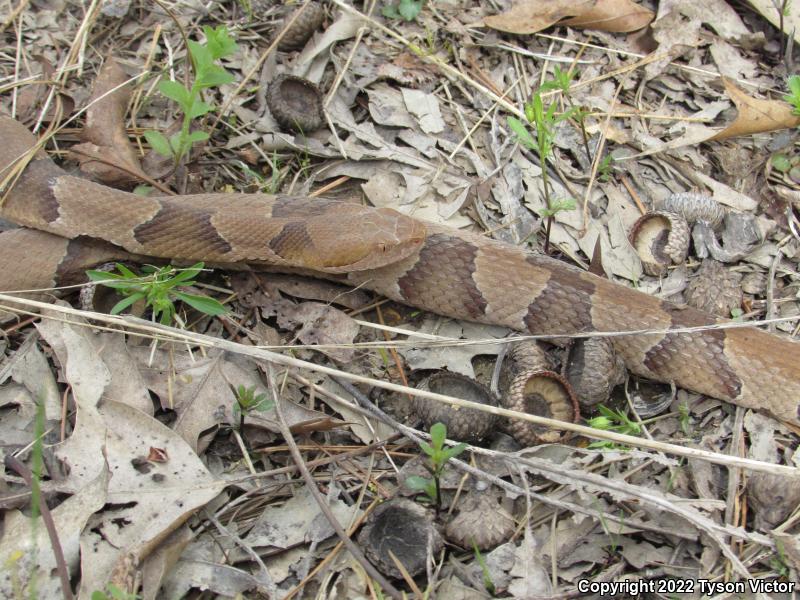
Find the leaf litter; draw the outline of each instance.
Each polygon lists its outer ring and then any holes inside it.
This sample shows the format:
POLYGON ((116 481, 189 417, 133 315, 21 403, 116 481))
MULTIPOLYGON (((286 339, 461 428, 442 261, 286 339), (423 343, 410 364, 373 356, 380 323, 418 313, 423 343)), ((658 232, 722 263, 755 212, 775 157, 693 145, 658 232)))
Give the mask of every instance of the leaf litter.
MULTIPOLYGON (((55 137, 62 146, 101 160, 93 175, 159 185, 183 193, 224 190, 325 195, 387 207, 448 226, 473 229, 541 252, 548 207, 541 174, 547 168, 555 197, 575 199, 576 208, 554 214, 549 243, 563 260, 587 267, 596 251, 605 276, 681 303, 687 282, 701 274, 698 254, 659 279, 647 275, 627 237, 634 220, 673 193, 698 189, 748 218, 760 237, 754 248, 733 248, 742 226, 727 223, 708 241, 745 257, 722 265, 747 281, 738 318, 798 315, 798 197, 797 117, 783 98, 792 62, 780 25, 772 4, 753 1, 757 17, 724 3, 542 2, 426 2, 412 21, 362 16, 342 0, 326 2, 324 24, 296 51, 269 50, 287 15, 280 2, 254 1, 206 8, 195 2, 150 6, 118 2, 98 16, 59 2, 24 6, 3 29, 24 60, 4 54, 0 69, 20 84, 4 91, 3 107, 31 125, 55 123, 89 107, 85 120, 72 121, 55 137), (178 122, 172 105, 154 91, 159 73, 179 81, 186 69, 182 27, 192 40, 210 19, 234 30, 240 51, 223 64, 237 77, 208 96, 221 110, 201 125, 215 136, 179 168, 144 151, 143 130, 169 130, 178 122), (587 116, 557 124, 553 161, 522 147, 506 124, 542 82, 554 78, 554 64, 575 74, 567 90, 545 92, 560 112, 579 105, 587 116), (281 72, 306 77, 323 88, 329 127, 306 135, 279 131, 261 92, 281 72), (111 49, 128 89, 90 104, 108 89, 111 49)), ((363 596, 376 587, 327 521, 330 514, 351 534, 377 501, 407 493, 397 471, 420 451, 402 435, 411 391, 388 393, 370 383, 374 378, 405 385, 441 368, 490 381, 508 331, 433 316, 298 276, 216 272, 203 280, 212 296, 234 291, 231 316, 213 320, 184 307, 184 317, 197 331, 240 343, 236 352, 168 338, 162 327, 142 336, 98 329, 105 322, 44 311, 36 330, 8 322, 0 373, 0 452, 32 462, 38 406, 43 406, 45 475, 41 477, 68 573, 83 598, 112 584, 146 598, 175 597, 200 589, 222 598, 259 591, 267 597, 363 596), (330 366, 362 379, 355 389, 331 375, 293 367, 274 370, 246 349, 258 346, 286 349, 312 368, 330 366), (240 415, 235 409, 239 385, 280 403, 283 423, 273 408, 240 415), (294 443, 326 499, 320 506, 289 452, 294 443)), ((417 581, 392 580, 382 591, 423 589, 440 598, 485 597, 490 583, 497 597, 525 598, 574 592, 580 579, 741 578, 753 573, 774 582, 798 580, 797 482, 767 467, 799 466, 797 433, 766 417, 677 389, 666 413, 644 425, 668 455, 624 447, 585 450, 587 439, 575 435, 565 444, 523 450, 501 428, 476 456, 484 473, 457 471, 444 495, 463 542, 469 534, 461 523, 481 523, 481 495, 488 488, 502 497, 517 528, 503 544, 479 553, 454 547, 417 581), (667 459, 676 445, 711 451, 717 461, 667 459), (727 464, 725 455, 750 457, 763 466, 754 472, 727 464)), ((42 598, 61 595, 54 545, 39 517, 31 517, 29 488, 6 467, 0 490, 6 525, 0 538, 1 590, 6 597, 35 585, 42 598)), ((796 37, 797 8, 790 5, 782 26, 796 37)), ((619 388, 608 402, 625 410, 626 390, 619 388)), ((779 328, 797 333, 791 321, 779 328)))

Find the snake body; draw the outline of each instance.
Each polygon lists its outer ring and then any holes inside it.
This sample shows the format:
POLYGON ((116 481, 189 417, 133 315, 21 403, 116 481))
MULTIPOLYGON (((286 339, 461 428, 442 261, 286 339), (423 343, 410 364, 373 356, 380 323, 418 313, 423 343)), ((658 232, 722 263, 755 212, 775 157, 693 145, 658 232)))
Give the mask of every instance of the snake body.
MULTIPOLYGON (((368 288, 399 302, 450 317, 506 326, 518 331, 555 337, 583 333, 654 330, 666 333, 641 333, 610 338, 616 351, 632 373, 766 412, 800 426, 800 344, 753 328, 709 329, 687 332, 669 330, 712 326, 726 322, 696 309, 678 306, 607 280, 547 257, 478 235, 416 220, 389 209, 375 209, 338 201, 257 194, 208 194, 144 198, 68 175, 41 152, 29 162, 6 195, 0 217, 29 228, 0 233, 0 289, 9 291, 52 286, 93 263, 120 258, 128 253, 172 259, 201 260, 224 264, 245 263, 303 270, 368 288)), ((27 129, 12 119, 0 117, 0 176, 36 142, 27 129)))

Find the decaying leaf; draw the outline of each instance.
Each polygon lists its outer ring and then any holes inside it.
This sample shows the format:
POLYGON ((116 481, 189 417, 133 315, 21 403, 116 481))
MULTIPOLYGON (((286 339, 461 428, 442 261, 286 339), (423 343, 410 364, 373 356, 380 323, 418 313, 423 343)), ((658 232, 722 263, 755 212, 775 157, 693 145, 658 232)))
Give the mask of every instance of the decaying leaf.
MULTIPOLYGON (((41 598, 59 598, 63 596, 52 545, 46 528, 41 517, 34 520, 20 511, 7 511, 4 516, 4 530, 0 542, 0 562, 3 574, 0 578, 0 596, 4 598, 36 597, 41 598)), ((78 566, 79 554, 79 535, 94 512, 101 509, 106 501, 106 495, 110 474, 108 468, 104 468, 81 490, 50 511, 68 570, 72 575, 78 566)))
POLYGON ((112 474, 103 503, 108 502, 110 508, 92 516, 86 528, 73 528, 74 532, 81 531, 81 551, 82 567, 81 592, 86 598, 94 590, 103 589, 111 576, 124 585, 126 575, 151 553, 159 541, 179 526, 200 507, 215 497, 224 485, 211 475, 189 445, 176 433, 149 415, 124 404, 102 398, 111 378, 108 369, 90 339, 94 334, 79 322, 69 323, 45 319, 39 326, 42 335, 54 349, 66 380, 70 384, 78 411, 74 433, 57 449, 56 456, 69 468, 69 475, 57 485, 61 491, 79 493, 91 486, 107 467, 112 474), (165 460, 157 462, 148 460, 153 448, 158 448, 165 460))
POLYGON ((734 137, 797 127, 800 123, 800 116, 793 114, 791 106, 783 101, 758 99, 749 96, 739 88, 729 78, 723 78, 723 82, 727 91, 737 108, 738 112, 736 119, 724 129, 711 137, 708 141, 718 141, 734 137))
POLYGON ((87 174, 111 185, 122 185, 140 181, 136 174, 141 174, 142 170, 137 156, 128 138, 125 128, 125 116, 131 93, 130 86, 124 84, 128 79, 127 75, 113 58, 109 58, 98 75, 95 81, 89 107, 86 112, 86 123, 82 133, 83 143, 73 146, 70 151, 80 162, 82 170, 87 174))
POLYGON ((654 16, 652 11, 630 0, 583 0, 579 1, 569 0, 518 0, 508 12, 484 18, 484 24, 492 28, 515 34, 532 34, 543 30, 555 24, 573 27, 615 32, 626 32, 635 31, 644 27, 651 22, 654 16))

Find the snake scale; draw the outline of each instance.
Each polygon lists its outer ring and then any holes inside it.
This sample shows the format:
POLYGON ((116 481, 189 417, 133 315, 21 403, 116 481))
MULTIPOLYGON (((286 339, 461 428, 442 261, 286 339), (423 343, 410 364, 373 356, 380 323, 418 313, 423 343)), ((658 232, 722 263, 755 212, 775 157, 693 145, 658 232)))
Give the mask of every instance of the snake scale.
MULTIPOLYGON (((554 336, 579 333, 678 329, 710 326, 724 321, 692 308, 678 306, 596 276, 556 260, 478 235, 416 220, 389 209, 376 209, 339 201, 258 194, 209 194, 156 197, 137 196, 69 175, 40 151, 26 166, 7 193, 0 216, 25 227, 0 234, 0 290, 11 291, 42 288, 73 282, 88 265, 135 255, 228 264, 243 263, 309 271, 353 285, 359 285, 397 301, 446 316, 509 327, 522 332, 554 336)), ((800 344, 753 328, 713 329, 685 332, 635 334, 610 338, 630 372, 762 411, 800 426, 800 344)), ((12 164, 36 143, 27 128, 10 118, 0 117, 0 176, 6 177, 12 164)))

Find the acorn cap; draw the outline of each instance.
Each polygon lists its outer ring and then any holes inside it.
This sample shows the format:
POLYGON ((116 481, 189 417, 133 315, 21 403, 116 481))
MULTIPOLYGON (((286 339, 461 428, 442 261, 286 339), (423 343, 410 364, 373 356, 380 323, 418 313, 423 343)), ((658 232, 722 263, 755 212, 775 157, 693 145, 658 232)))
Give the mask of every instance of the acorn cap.
POLYGON ((700 221, 706 222, 716 229, 721 224, 725 215, 725 209, 709 195, 690 192, 672 193, 661 204, 661 210, 679 214, 690 224, 700 221))
POLYGON ((704 259, 700 267, 688 284, 684 295, 686 303, 696 308, 724 318, 730 318, 732 310, 740 308, 742 303, 741 275, 727 269, 720 263, 711 259, 704 259))
POLYGON ((573 387, 579 403, 582 408, 589 408, 601 403, 607 402, 614 387, 624 381, 626 372, 622 360, 616 353, 609 339, 600 336, 577 340, 572 346, 564 370, 564 375, 573 387))
MULTIPOLYGON (((446 426, 448 438, 469 443, 478 441, 493 431, 497 423, 497 416, 489 413, 478 410, 445 404, 437 401, 415 396, 414 407, 416 414, 422 419, 425 430, 429 430, 434 423, 441 422, 446 426)), ((455 397, 492 406, 498 406, 498 401, 488 388, 473 379, 460 374, 444 371, 440 371, 425 378, 417 385, 418 389, 455 397)))
MULTIPOLYGON (((572 423, 576 421, 579 415, 579 411, 577 399, 568 381, 556 372, 545 370, 522 372, 512 380, 508 390, 501 398, 502 405, 511 410, 572 423)), ((508 419, 507 430, 521 445, 530 446, 542 443, 553 443, 562 440, 562 432, 529 422, 517 419, 508 419)))
POLYGON ((310 81, 299 77, 283 74, 274 79, 269 86, 266 97, 269 110, 283 130, 307 134, 320 128, 324 122, 322 102, 322 95, 318 87, 310 81))
POLYGON ((435 526, 429 512, 419 504, 404 498, 394 498, 379 505, 368 517, 365 525, 358 537, 358 541, 364 551, 365 557, 379 570, 389 577, 402 578, 403 574, 393 560, 391 554, 395 555, 412 577, 425 571, 429 546, 434 557, 442 550, 443 542, 441 536, 435 526))
POLYGON ((690 233, 686 220, 681 216, 675 213, 664 211, 654 211, 644 215, 635 222, 629 236, 630 241, 640 257, 644 271, 649 275, 658 276, 664 275, 670 265, 683 263, 687 256, 689 247, 690 233))
POLYGON ((488 550, 508 541, 516 529, 516 524, 512 515, 503 507, 496 494, 489 491, 478 492, 473 490, 463 499, 458 508, 458 514, 447 523, 444 533, 448 541, 468 550, 472 550, 474 544, 482 551, 488 550))
MULTIPOLYGON (((278 44, 278 49, 282 51, 294 50, 303 48, 312 35, 321 25, 325 17, 325 10, 321 3, 316 1, 312 0, 305 8, 285 33, 278 44)), ((296 13, 301 10, 302 5, 286 17, 277 31, 280 32, 287 23, 289 23, 296 13)))

